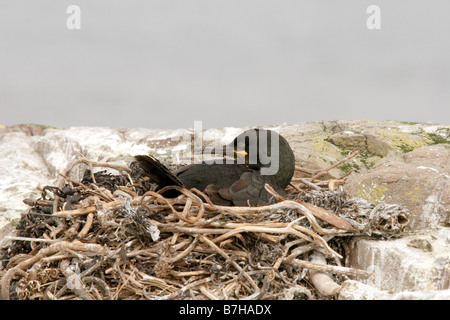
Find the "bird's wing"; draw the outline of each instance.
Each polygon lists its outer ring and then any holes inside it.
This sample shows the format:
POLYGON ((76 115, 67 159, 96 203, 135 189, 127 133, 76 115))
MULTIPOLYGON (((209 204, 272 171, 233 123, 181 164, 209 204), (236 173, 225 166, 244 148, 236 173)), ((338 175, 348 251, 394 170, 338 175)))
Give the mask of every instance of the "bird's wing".
POLYGON ((232 206, 232 205, 239 206, 259 206, 268 204, 276 200, 268 193, 264 186, 268 181, 257 172, 245 172, 229 188, 221 186, 215 184, 211 184, 206 187, 205 192, 213 203, 217 205, 232 206))
POLYGON ((257 172, 245 172, 229 189, 229 196, 235 206, 257 206, 266 205, 270 203, 274 200, 272 195, 268 193, 264 186, 268 181, 262 176, 257 172))
POLYGON ((230 197, 229 196, 228 188, 225 188, 218 185, 212 184, 211 184, 206 187, 204 191, 205 193, 209 198, 211 200, 213 204, 224 206, 232 206, 233 204, 230 197))

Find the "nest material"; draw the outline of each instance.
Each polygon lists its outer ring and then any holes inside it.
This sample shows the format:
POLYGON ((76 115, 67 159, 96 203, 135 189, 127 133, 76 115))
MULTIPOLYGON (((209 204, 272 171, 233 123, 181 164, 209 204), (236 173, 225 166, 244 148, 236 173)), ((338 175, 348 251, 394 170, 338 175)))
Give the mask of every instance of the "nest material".
POLYGON ((155 193, 153 184, 146 179, 134 164, 126 167, 91 161, 80 158, 63 171, 56 187, 43 187, 41 199, 24 201, 32 208, 22 216, 11 244, 2 250, 1 299, 272 299, 296 297, 314 299, 335 294, 340 282, 350 276, 367 278, 371 273, 341 266, 343 251, 341 245, 345 238, 364 232, 380 230, 380 234, 400 233, 408 218, 395 208, 389 212, 365 203, 344 201, 343 196, 333 191, 313 191, 307 186, 291 188, 289 197, 273 205, 255 208, 214 206, 201 191, 174 187, 181 193, 177 198, 169 199, 162 196, 163 190, 155 193), (81 163, 87 164, 89 168, 81 181, 70 180, 67 176, 72 168, 81 163), (102 171, 92 174, 93 166, 112 167, 122 172, 116 175, 102 171), (309 197, 310 202, 328 209, 329 216, 323 222, 323 212, 301 201, 309 197), (400 228, 385 228, 386 223, 378 223, 379 228, 374 225, 374 221, 398 221, 400 228), (343 219, 355 228, 336 228, 343 219), (372 219, 377 212, 382 219, 372 219))
POLYGON ((341 191, 326 191, 308 190, 299 195, 299 198, 304 201, 326 209, 344 218, 352 224, 352 226, 362 234, 373 236, 381 236, 387 238, 398 236, 404 232, 409 223, 410 212, 405 208, 396 204, 390 204, 383 202, 372 202, 359 198, 349 198, 345 192, 341 191))

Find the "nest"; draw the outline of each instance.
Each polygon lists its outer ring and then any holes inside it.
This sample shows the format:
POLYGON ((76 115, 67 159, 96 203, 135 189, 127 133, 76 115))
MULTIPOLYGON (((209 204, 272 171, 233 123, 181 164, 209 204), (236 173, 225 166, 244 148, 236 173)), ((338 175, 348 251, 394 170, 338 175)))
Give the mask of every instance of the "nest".
POLYGON ((349 198, 345 192, 341 191, 331 191, 327 190, 323 191, 310 190, 299 195, 299 199, 304 201, 326 209, 333 213, 337 214, 351 223, 354 228, 361 234, 372 236, 380 236, 384 238, 396 237, 401 235, 408 225, 410 213, 407 209, 397 204, 390 204, 383 202, 372 202, 359 198, 349 198))
POLYGON ((0 294, 2 299, 56 299, 60 300, 81 299, 91 300, 140 299, 162 300, 177 299, 318 299, 335 296, 341 282, 349 278, 368 278, 371 273, 343 266, 344 251, 342 247, 350 237, 362 234, 392 235, 402 233, 409 215, 404 209, 391 207, 387 212, 380 206, 348 200, 342 192, 329 190, 330 180, 325 188, 313 179, 301 186, 293 184, 288 190, 287 199, 277 195, 269 186, 265 187, 278 198, 279 202, 264 207, 217 207, 199 190, 174 187, 180 194, 175 198, 167 198, 162 195, 168 188, 156 192, 155 187, 133 162, 129 167, 79 158, 62 171, 55 186, 44 186, 40 199, 25 199, 31 210, 23 214, 8 247, 2 249, 2 265, 0 269, 0 294), (78 181, 68 178, 70 171, 81 163, 87 165, 84 177, 78 181), (117 170, 117 174, 100 171, 93 173, 93 167, 107 167, 117 170))

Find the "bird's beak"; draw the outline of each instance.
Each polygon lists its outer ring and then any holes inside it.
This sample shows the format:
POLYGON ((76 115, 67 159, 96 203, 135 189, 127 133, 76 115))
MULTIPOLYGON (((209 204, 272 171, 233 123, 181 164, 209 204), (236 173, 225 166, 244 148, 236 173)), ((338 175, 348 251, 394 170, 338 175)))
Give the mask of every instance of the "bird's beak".
POLYGON ((238 157, 244 157, 248 155, 248 154, 245 150, 237 151, 235 150, 234 152, 237 158, 238 157))

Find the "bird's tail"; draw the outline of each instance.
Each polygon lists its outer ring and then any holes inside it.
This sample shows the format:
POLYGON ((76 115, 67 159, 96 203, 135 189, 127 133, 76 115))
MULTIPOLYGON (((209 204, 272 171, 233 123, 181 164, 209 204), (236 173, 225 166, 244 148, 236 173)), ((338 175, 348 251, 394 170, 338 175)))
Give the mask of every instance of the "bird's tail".
POLYGON ((146 173, 150 180, 158 185, 158 190, 164 187, 169 186, 184 186, 181 182, 170 170, 154 157, 147 155, 138 155, 134 157, 141 167, 146 173))

